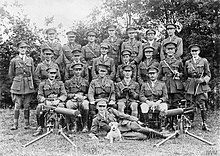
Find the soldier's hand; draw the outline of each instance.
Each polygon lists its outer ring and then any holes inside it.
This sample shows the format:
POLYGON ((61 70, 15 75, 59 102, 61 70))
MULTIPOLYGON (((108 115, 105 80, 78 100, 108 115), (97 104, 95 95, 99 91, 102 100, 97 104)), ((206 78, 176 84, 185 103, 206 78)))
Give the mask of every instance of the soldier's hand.
POLYGON ((109 103, 109 105, 114 105, 115 103, 115 101, 111 100, 109 103))
POLYGON ((135 63, 134 59, 132 62, 131 60, 131 64, 135 64, 135 63))
POLYGON ((136 122, 140 125, 141 125, 145 124, 141 122, 142 121, 138 121, 136 122))
POLYGON ((95 136, 94 136, 90 139, 95 140, 100 140, 95 136))
POLYGON ((53 104, 57 106, 60 102, 60 100, 58 99, 54 101, 53 104))
POLYGON ((204 81, 204 79, 203 78, 199 78, 198 80, 197 78, 197 83, 203 83, 204 81))

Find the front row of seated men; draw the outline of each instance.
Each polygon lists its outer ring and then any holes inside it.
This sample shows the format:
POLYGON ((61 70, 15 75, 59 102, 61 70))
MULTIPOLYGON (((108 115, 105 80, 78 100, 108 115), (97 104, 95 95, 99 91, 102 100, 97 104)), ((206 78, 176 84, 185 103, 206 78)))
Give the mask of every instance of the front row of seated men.
MULTIPOLYGON (((83 124, 83 128, 82 132, 88 132, 88 126, 89 112, 94 119, 93 119, 90 136, 94 138, 98 128, 102 128, 98 122, 108 121, 107 123, 112 121, 118 121, 117 118, 121 121, 121 126, 126 132, 131 130, 145 134, 153 133, 163 137, 165 137, 164 135, 146 127, 142 127, 138 122, 138 107, 139 99, 141 102, 141 110, 144 115, 144 122, 147 122, 147 114, 151 106, 161 111, 162 116, 165 116, 167 109, 167 104, 165 103, 168 97, 165 82, 157 81, 158 69, 157 67, 153 66, 148 69, 150 79, 149 83, 143 84, 140 90, 138 83, 131 79, 133 68, 130 64, 123 67, 124 78, 121 82, 114 84, 112 80, 109 78, 108 71, 108 66, 101 64, 98 67, 99 78, 95 79, 89 84, 87 80, 81 77, 81 73, 84 65, 80 63, 73 65, 74 76, 69 80, 64 83, 60 81, 56 80, 57 68, 52 67, 47 70, 49 75, 48 79, 40 83, 38 93, 38 97, 39 103, 37 107, 37 122, 39 127, 34 135, 38 135, 42 134, 44 125, 44 116, 45 112, 42 109, 43 105, 54 105, 58 107, 66 107, 70 109, 78 110, 81 112, 83 124), (124 108, 131 106, 131 116, 124 114, 124 108), (107 111, 98 107, 105 105, 111 106, 107 111), (97 120, 97 118, 101 118, 102 116, 103 120, 97 120), (118 111, 114 109, 118 107, 118 111), (99 114, 97 116, 97 109, 99 114), (123 127, 127 125, 127 128, 123 127), (67 101, 66 104, 63 102, 67 101)), ((76 118, 69 116, 66 117, 68 130, 72 129, 72 131, 77 132, 77 127, 76 118), (71 122, 73 127, 69 127, 71 122)), ((108 131, 109 127, 107 124, 103 128, 108 131)))

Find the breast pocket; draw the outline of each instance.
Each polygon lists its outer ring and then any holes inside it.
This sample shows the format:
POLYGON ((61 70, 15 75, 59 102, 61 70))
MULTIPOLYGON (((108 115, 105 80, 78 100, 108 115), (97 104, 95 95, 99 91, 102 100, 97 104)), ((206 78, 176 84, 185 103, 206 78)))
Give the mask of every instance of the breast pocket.
POLYGON ((199 74, 203 73, 204 69, 204 65, 197 65, 197 69, 198 73, 201 73, 199 74))
POLYGON ((111 91, 111 85, 109 84, 108 83, 105 87, 105 91, 106 93, 110 93, 111 91))
POLYGON ((13 82, 11 88, 13 90, 15 90, 20 91, 21 89, 21 85, 22 81, 21 83, 22 79, 21 77, 15 77, 13 80, 13 82))
POLYGON ((95 93, 99 95, 99 94, 103 93, 103 89, 99 86, 97 87, 95 87, 95 93))
POLYGON ((32 76, 30 77, 28 77, 28 81, 29 87, 30 89, 34 89, 33 80, 32 76))

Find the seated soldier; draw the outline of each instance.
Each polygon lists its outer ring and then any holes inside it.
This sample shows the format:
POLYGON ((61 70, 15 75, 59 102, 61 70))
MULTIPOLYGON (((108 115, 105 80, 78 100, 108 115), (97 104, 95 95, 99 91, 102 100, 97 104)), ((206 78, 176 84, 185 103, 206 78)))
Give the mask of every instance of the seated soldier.
POLYGON ((111 106, 115 106, 115 89, 113 81, 110 79, 109 79, 107 74, 108 72, 108 66, 104 64, 99 64, 98 68, 98 72, 99 74, 98 78, 91 81, 88 92, 88 98, 90 102, 90 112, 92 116, 96 114, 96 108, 95 104, 96 100, 103 98, 107 100, 110 107, 111 106))
POLYGON ((126 107, 130 107, 131 109, 131 115, 137 117, 138 115, 138 101, 137 103, 139 92, 139 88, 140 90, 139 84, 131 79, 131 78, 133 71, 133 66, 129 65, 125 65, 124 67, 123 65, 123 71, 124 79, 120 82, 116 84, 116 90, 117 100, 118 110, 123 113, 126 107))
MULTIPOLYGON (((89 107, 89 102, 86 98, 88 90, 89 83, 88 80, 84 79, 81 75, 83 68, 84 65, 80 63, 75 63, 77 64, 73 64, 71 68, 73 69, 73 73, 74 75, 71 79, 66 81, 65 84, 65 89, 66 87, 68 101, 66 103, 66 107, 70 109, 76 109, 80 110, 82 116, 83 128, 82 132, 87 132, 88 130, 88 125, 89 107)), ((72 122, 73 122, 74 126, 73 132, 76 132, 77 130, 77 125, 75 117, 72 122)), ((70 119, 71 118, 67 117, 67 124, 70 123, 70 119)), ((69 128, 68 126, 67 128, 69 128)))
POLYGON ((71 63, 66 66, 65 75, 65 80, 67 80, 71 79, 71 78, 74 74, 74 70, 73 72, 72 66, 77 63, 79 63, 83 64, 83 69, 81 73, 81 76, 87 80, 89 79, 88 65, 87 64, 85 60, 83 60, 82 55, 82 53, 80 49, 76 49, 72 51, 71 63))
POLYGON ((160 112, 160 116, 162 120, 161 126, 163 131, 164 129, 165 131, 165 117, 168 107, 166 102, 168 98, 167 89, 165 83, 161 81, 157 80, 158 74, 158 68, 154 66, 150 66, 147 71, 149 75, 150 80, 142 85, 141 87, 140 94, 140 101, 142 102, 141 107, 141 111, 143 114, 143 116, 145 124, 147 124, 148 120, 148 115, 149 109, 155 110, 159 110, 160 112))
POLYGON ((115 66, 114 59, 109 57, 108 54, 108 53, 110 49, 110 45, 109 45, 106 43, 101 43, 100 48, 101 53, 100 57, 96 58, 94 58, 92 68, 92 78, 95 79, 98 77, 98 65, 100 64, 104 64, 109 66, 109 76, 111 80, 114 80, 115 78, 115 66))
POLYGON ((32 134, 35 136, 40 135, 43 133, 44 123, 44 116, 46 112, 43 111, 43 107, 46 105, 53 106, 64 107, 64 101, 66 100, 67 96, 67 95, 63 82, 55 79, 58 71, 55 67, 50 67, 52 68, 48 68, 48 79, 44 81, 39 84, 38 92, 38 96, 37 96, 39 103, 36 109, 37 123, 39 127, 38 128, 36 132, 36 133, 32 134))
MULTIPOLYGON (((126 49, 121 52, 122 58, 122 64, 117 67, 116 78, 116 82, 118 82, 122 81, 124 77, 123 73, 123 69, 122 69, 124 65, 126 65, 130 64, 131 49, 130 51, 130 49, 126 49)), ((132 78, 132 80, 136 81, 136 77, 137 71, 136 65, 132 64, 131 66, 133 67, 132 78)))
POLYGON ((57 71, 57 75, 56 79, 58 80, 62 80, 61 79, 59 68, 57 64, 52 60, 53 55, 54 56, 53 52, 53 48, 52 50, 48 45, 46 48, 46 46, 42 49, 42 53, 45 59, 44 61, 38 64, 36 69, 35 72, 35 80, 38 87, 41 81, 42 82, 44 80, 48 79, 48 74, 47 69, 53 67, 55 67, 56 68, 58 72, 57 71))
POLYGON ((93 139, 98 139, 98 137, 96 136, 106 135, 108 131, 109 132, 111 128, 109 125, 110 122, 119 122, 119 130, 121 131, 122 135, 123 136, 127 137, 130 139, 144 139, 148 138, 145 136, 149 134, 154 134, 161 137, 165 138, 166 136, 154 130, 147 127, 143 127, 139 124, 142 124, 138 119, 137 117, 131 116, 127 114, 122 113, 111 107, 107 108, 107 104, 106 101, 102 100, 101 100, 97 103, 97 107, 98 113, 94 119, 93 119, 91 128, 89 136, 93 139))

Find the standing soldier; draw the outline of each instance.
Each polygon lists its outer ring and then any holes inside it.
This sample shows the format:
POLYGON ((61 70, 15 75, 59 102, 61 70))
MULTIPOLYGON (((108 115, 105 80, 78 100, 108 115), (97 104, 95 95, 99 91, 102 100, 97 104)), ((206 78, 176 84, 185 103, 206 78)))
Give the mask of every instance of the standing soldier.
POLYGON ((177 45, 176 49, 175 58, 179 59, 182 56, 183 52, 183 43, 182 38, 176 36, 175 33, 177 26, 174 24, 170 23, 166 25, 166 29, 168 34, 168 38, 164 39, 161 44, 160 57, 160 59, 161 61, 165 59, 166 58, 165 55, 165 49, 164 45, 169 42, 173 42, 177 45))
POLYGON ((137 41, 135 37, 137 33, 135 28, 134 27, 130 27, 128 28, 127 28, 126 32, 127 32, 129 39, 128 37, 128 41, 122 43, 122 51, 126 49, 131 49, 131 63, 134 64, 139 64, 139 63, 141 60, 143 56, 142 45, 143 44, 139 41, 137 41))
POLYGON ((19 55, 12 59, 10 63, 9 70, 9 76, 12 81, 12 84, 10 92, 11 92, 11 96, 12 100, 15 104, 14 111, 14 124, 11 128, 11 130, 15 130, 18 129, 18 121, 20 112, 20 108, 22 104, 24 108, 25 129, 29 129, 30 128, 29 124, 29 120, 30 112, 29 108, 32 97, 32 94, 35 92, 33 80, 34 70, 34 63, 32 58, 27 56, 26 55, 27 50, 28 46, 26 42, 22 41, 17 44, 19 55))
POLYGON ((153 65, 157 67, 159 66, 159 62, 155 59, 153 58, 153 54, 155 49, 153 47, 149 46, 145 46, 143 49, 144 56, 143 57, 142 62, 138 65, 138 69, 137 78, 138 82, 140 85, 149 80, 149 77, 147 71, 148 67, 152 66, 153 65))
POLYGON ((161 81, 157 80, 158 76, 159 69, 158 68, 154 66, 150 66, 147 70, 150 80, 146 82, 141 86, 140 95, 140 100, 142 103, 140 107, 141 107, 141 111, 143 114, 144 123, 147 124, 148 120, 148 115, 149 109, 153 110, 159 110, 160 112, 160 116, 162 121, 161 123, 161 127, 164 132, 165 128, 165 121, 166 115, 168 108, 167 103, 166 103, 168 99, 167 89, 165 83, 161 81))
POLYGON ((169 103, 169 108, 177 108, 179 103, 183 98, 183 94, 182 94, 184 90, 183 85, 181 80, 182 80, 184 69, 181 59, 177 59, 175 56, 175 55, 177 48, 177 47, 176 43, 172 42, 169 42, 164 45, 166 56, 165 60, 163 60, 160 62, 159 69, 160 70, 158 78, 166 83, 167 91, 168 89, 169 103))
POLYGON ((122 40, 116 36, 116 28, 118 28, 114 25, 109 25, 107 28, 107 30, 109 35, 110 36, 106 39, 102 41, 105 42, 109 44, 111 48, 110 48, 108 56, 114 59, 116 68, 120 62, 120 55, 121 57, 120 52, 121 48, 122 40))
POLYGON ((41 82, 47 79, 48 79, 48 74, 47 69, 52 67, 56 68, 58 72, 57 73, 57 77, 55 77, 59 80, 61 80, 61 78, 59 68, 57 64, 52 60, 53 54, 53 49, 52 49, 49 47, 44 47, 42 50, 43 55, 45 59, 44 61, 38 64, 36 69, 35 72, 35 80, 38 87, 40 83, 41 82))
MULTIPOLYGON (((65 87, 67 92, 67 96, 68 100, 66 104, 66 107, 70 109, 76 109, 80 110, 82 117, 83 123, 83 128, 82 132, 88 132, 88 127, 89 109, 89 101, 87 100, 86 99, 88 91, 89 84, 88 80, 87 80, 81 76, 81 74, 83 70, 84 64, 78 63, 74 63, 71 68, 73 69, 74 76, 69 80, 68 79, 65 83, 65 87)), ((76 132, 77 130, 77 124, 75 119, 72 119, 75 121, 72 121, 74 125, 74 127, 73 131, 76 132)), ((67 124, 71 122, 69 121, 67 121, 67 124)), ((69 119, 68 117, 67 119, 69 119)))
POLYGON ((98 77, 98 65, 100 64, 104 64, 108 66, 109 66, 109 72, 108 74, 111 80, 114 80, 115 78, 115 64, 114 59, 109 57, 108 54, 110 47, 111 46, 106 43, 101 43, 100 48, 101 53, 100 57, 96 58, 95 57, 93 61, 92 72, 92 78, 95 79, 98 77))
POLYGON ((96 32, 91 30, 92 31, 88 31, 86 35, 87 36, 88 44, 82 47, 82 53, 84 58, 88 65, 89 73, 90 74, 89 77, 89 81, 91 81, 92 77, 91 72, 93 63, 93 59, 99 57, 100 55, 100 46, 97 44, 95 42, 97 34, 96 32))
POLYGON ((44 123, 44 117, 46 112, 44 111, 43 110, 44 105, 63 107, 64 107, 64 103, 67 97, 67 95, 63 82, 61 81, 56 80, 56 76, 58 71, 57 68, 53 67, 47 69, 48 75, 48 79, 44 81, 42 81, 39 85, 38 92, 38 96, 37 96, 39 103, 36 109, 36 113, 38 128, 36 132, 36 133, 32 134, 35 136, 40 135, 43 133, 44 123))
POLYGON ((98 68, 98 72, 99 74, 98 78, 91 81, 88 92, 88 98, 90 102, 90 106, 91 110, 90 110, 91 115, 95 115, 96 114, 95 112, 96 108, 95 103, 100 99, 106 99, 106 102, 107 100, 109 106, 115 106, 115 89, 114 84, 112 80, 108 78, 108 75, 107 75, 109 67, 107 65, 103 64, 99 64, 98 68))
POLYGON ((70 62, 71 62, 72 56, 73 54, 71 53, 75 50, 77 50, 81 49, 81 45, 75 42, 76 36, 77 36, 77 32, 76 32, 72 30, 71 30, 67 32, 66 33, 68 41, 68 43, 64 44, 63 47, 63 52, 65 56, 69 61, 70 62))
POLYGON ((144 47, 149 46, 154 48, 153 55, 153 59, 156 59, 158 62, 160 59, 160 43, 156 40, 155 35, 156 35, 156 31, 153 29, 148 29, 146 32, 147 39, 145 43, 143 45, 144 47))
POLYGON ((76 49, 72 51, 72 57, 70 61, 71 63, 66 66, 65 76, 65 80, 69 80, 74 74, 74 71, 72 67, 73 65, 79 63, 83 64, 83 69, 81 73, 81 76, 87 80, 89 80, 89 74, 88 67, 87 63, 83 60, 82 55, 82 53, 80 49, 76 49))
POLYGON ((123 69, 124 79, 120 82, 116 84, 116 90, 117 100, 118 110, 123 113, 126 107, 131 108, 131 115, 137 117, 138 117, 138 102, 137 102, 139 95, 139 84, 131 79, 132 74, 134 70, 132 65, 126 65, 121 69, 123 69))
POLYGON ((63 79, 64 76, 65 64, 68 64, 69 62, 63 53, 62 46, 56 38, 57 34, 57 33, 56 29, 52 28, 50 28, 46 30, 47 38, 45 42, 41 45, 41 57, 43 62, 45 59, 43 55, 43 54, 42 50, 46 47, 51 47, 49 48, 53 49, 53 54, 54 54, 53 58, 54 62, 58 64, 60 71, 62 79, 63 79))
POLYGON ((133 70, 132 73, 132 77, 131 75, 132 80, 136 81, 136 77, 137 71, 136 65, 130 63, 131 50, 130 49, 126 49, 121 52, 122 60, 121 59, 122 63, 120 66, 119 64, 117 69, 116 76, 116 82, 119 82, 123 80, 124 76, 123 71, 123 67, 126 65, 131 65, 133 70))
MULTIPOLYGON (((207 116, 205 103, 208 97, 207 93, 210 91, 210 86, 209 88, 208 83, 211 78, 211 74, 209 66, 209 64, 206 58, 202 58, 199 56, 201 47, 197 44, 193 44, 188 47, 192 56, 192 58, 185 63, 185 74, 187 79, 185 88, 186 92, 186 97, 191 103, 195 104, 199 107, 201 111, 202 123, 202 130, 211 130, 207 127, 206 122, 207 116)), ((195 117, 192 117, 192 122, 194 118, 195 117)))

